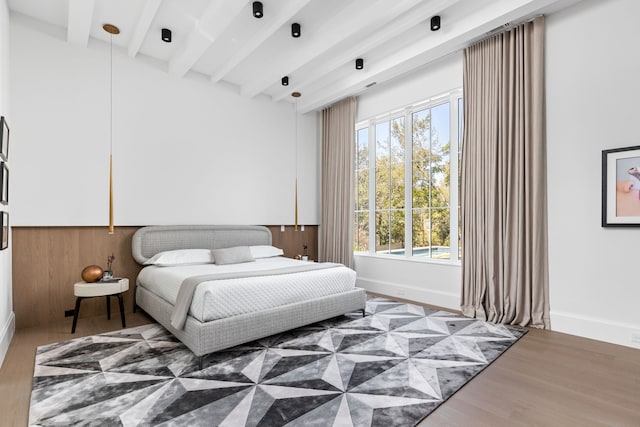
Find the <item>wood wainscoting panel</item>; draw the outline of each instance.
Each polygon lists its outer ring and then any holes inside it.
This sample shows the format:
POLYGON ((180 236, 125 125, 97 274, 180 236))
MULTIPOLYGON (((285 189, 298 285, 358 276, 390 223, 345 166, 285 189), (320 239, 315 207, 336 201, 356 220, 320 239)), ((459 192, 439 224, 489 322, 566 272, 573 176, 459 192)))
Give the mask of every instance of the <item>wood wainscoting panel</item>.
MULTIPOLYGON (((131 244, 132 234, 140 227, 116 227, 114 235, 109 235, 106 227, 12 227, 12 270, 13 302, 16 319, 16 329, 45 324, 64 318, 64 312, 74 308, 75 298, 73 291, 73 284, 81 280, 81 272, 84 267, 95 264, 105 269, 108 255, 114 254, 116 258, 112 266, 114 273, 117 277, 127 277, 130 281, 130 290, 124 293, 125 311, 131 313, 133 305, 133 286, 141 268, 131 256, 131 244)), ((93 298, 83 300, 79 317, 88 317, 100 314, 106 315, 106 298, 93 298)), ((112 298, 111 310, 113 322, 119 322, 118 305, 116 300, 112 298)))
POLYGON ((285 226, 285 231, 281 232, 281 226, 277 226, 267 226, 271 230, 273 246, 283 249, 285 256, 293 258, 297 255, 303 255, 304 244, 308 247, 307 251, 310 260, 318 261, 318 225, 305 225, 303 232, 300 225, 296 232, 294 226, 290 225, 285 226))
MULTIPOLYGON (((105 269, 108 255, 114 254, 116 258, 112 267, 116 276, 129 278, 130 288, 124 295, 126 313, 132 313, 135 281, 142 267, 132 258, 131 242, 134 233, 140 226, 116 227, 114 235, 109 235, 106 226, 94 227, 66 226, 62 227, 12 227, 12 268, 13 303, 17 329, 48 324, 63 319, 65 311, 73 309, 75 304, 73 284, 81 280, 81 272, 84 267, 95 264, 105 269)), ((284 250, 285 256, 292 257, 303 254, 303 246, 307 244, 309 260, 317 260, 318 250, 318 226, 305 225, 305 231, 295 231, 293 226, 287 225, 283 233, 280 226, 268 226, 273 236, 273 245, 284 250)), ((106 297, 83 299, 80 311, 80 318, 106 316, 106 297)), ((112 297, 111 309, 114 328, 120 328, 117 301, 112 297)), ((67 319, 71 328, 72 317, 67 319)))

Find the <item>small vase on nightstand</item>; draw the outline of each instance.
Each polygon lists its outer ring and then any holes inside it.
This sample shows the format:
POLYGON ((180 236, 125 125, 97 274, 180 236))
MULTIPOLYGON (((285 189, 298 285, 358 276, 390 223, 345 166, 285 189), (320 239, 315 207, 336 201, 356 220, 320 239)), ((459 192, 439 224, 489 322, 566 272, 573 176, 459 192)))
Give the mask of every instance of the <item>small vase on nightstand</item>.
POLYGON ((103 276, 103 280, 110 280, 113 278, 113 274, 112 265, 115 258, 114 254, 113 254, 109 256, 108 255, 107 264, 107 268, 104 272, 103 276))

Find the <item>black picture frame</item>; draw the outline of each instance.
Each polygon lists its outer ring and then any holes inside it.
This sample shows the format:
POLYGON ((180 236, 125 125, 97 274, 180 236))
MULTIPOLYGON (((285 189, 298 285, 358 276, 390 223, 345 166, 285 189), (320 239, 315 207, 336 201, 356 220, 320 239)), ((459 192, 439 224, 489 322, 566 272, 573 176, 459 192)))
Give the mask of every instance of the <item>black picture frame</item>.
POLYGON ((0 162, 0 203, 7 206, 9 199, 8 193, 9 191, 9 170, 6 162, 0 162))
POLYGON ((5 160, 3 161, 8 161, 9 132, 9 128, 6 120, 4 116, 0 116, 0 159, 5 160))
POLYGON ((640 227, 640 145, 621 148, 602 150, 602 227, 640 227))
POLYGON ((8 249, 9 233, 9 215, 7 211, 2 211, 0 217, 0 250, 8 249))

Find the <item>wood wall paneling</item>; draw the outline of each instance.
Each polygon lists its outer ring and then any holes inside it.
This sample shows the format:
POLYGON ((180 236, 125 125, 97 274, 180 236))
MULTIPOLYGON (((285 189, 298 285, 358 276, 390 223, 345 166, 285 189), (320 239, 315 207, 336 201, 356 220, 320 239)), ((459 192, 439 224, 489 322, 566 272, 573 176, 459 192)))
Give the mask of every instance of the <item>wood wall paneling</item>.
MULTIPOLYGON (((107 257, 113 253, 116 259, 112 267, 116 276, 130 278, 130 290, 124 294, 125 312, 132 313, 134 284, 141 267, 133 258, 131 252, 132 234, 141 227, 116 227, 114 235, 109 235, 106 226, 96 227, 12 227, 13 303, 17 329, 47 324, 62 319, 65 311, 73 309, 75 304, 73 284, 81 280, 81 272, 84 267, 94 264, 106 269, 107 257)), ((268 226, 272 233, 274 246, 282 248, 288 258, 303 253, 303 245, 308 245, 309 260, 317 260, 318 248, 318 226, 306 225, 303 232, 300 227, 295 231, 293 226, 287 225, 284 233, 279 226, 268 226)), ((106 316, 106 298, 92 298, 83 300, 80 312, 80 319, 99 315, 106 316)), ((120 327, 117 302, 112 298, 111 311, 115 329, 120 327)), ((68 317, 70 328, 72 318, 68 317)))
MULTIPOLYGON (((13 288, 14 310, 16 317, 16 327, 21 328, 45 324, 63 317, 65 310, 74 309, 75 299, 73 292, 73 284, 81 280, 81 272, 84 267, 94 264, 106 269, 107 257, 113 253, 116 259, 112 266, 116 277, 129 277, 131 289, 141 268, 131 256, 131 240, 133 233, 140 227, 117 227, 114 235, 109 235, 106 227, 13 227, 12 232, 13 288)), ((106 313, 106 298, 92 298, 83 300, 80 312, 80 318, 106 313)), ((133 294, 131 290, 124 294, 125 309, 128 313, 132 310, 133 294)), ((118 321, 118 307, 116 301, 112 299, 112 320, 118 321)))
POLYGON ((285 226, 285 231, 281 232, 281 226, 277 226, 268 226, 272 233, 272 238, 273 246, 283 249, 285 256, 293 258, 297 255, 303 255, 303 249, 304 245, 308 245, 308 255, 310 260, 318 261, 318 225, 305 225, 303 232, 300 225, 296 232, 294 226, 290 225, 285 226))

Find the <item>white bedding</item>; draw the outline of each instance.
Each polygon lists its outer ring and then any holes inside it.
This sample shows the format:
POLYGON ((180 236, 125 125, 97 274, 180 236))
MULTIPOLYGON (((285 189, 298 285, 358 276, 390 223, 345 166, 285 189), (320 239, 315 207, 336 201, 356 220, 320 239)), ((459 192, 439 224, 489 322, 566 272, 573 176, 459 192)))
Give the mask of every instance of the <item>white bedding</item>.
MULTIPOLYGON (((280 275, 252 277, 239 279, 227 279, 204 282, 197 287, 189 313, 192 317, 204 322, 270 308, 292 303, 352 290, 355 286, 356 272, 344 266, 333 268, 280 275)), ((175 304, 180 285, 186 277, 208 274, 276 269, 295 265, 304 262, 282 257, 272 257, 241 264, 221 265, 209 264, 169 267, 146 266, 138 276, 138 284, 171 303, 175 304)))

